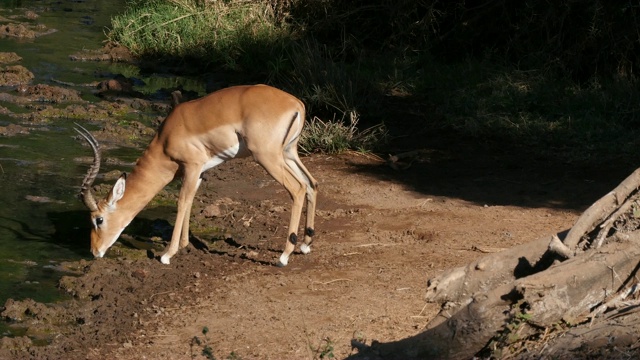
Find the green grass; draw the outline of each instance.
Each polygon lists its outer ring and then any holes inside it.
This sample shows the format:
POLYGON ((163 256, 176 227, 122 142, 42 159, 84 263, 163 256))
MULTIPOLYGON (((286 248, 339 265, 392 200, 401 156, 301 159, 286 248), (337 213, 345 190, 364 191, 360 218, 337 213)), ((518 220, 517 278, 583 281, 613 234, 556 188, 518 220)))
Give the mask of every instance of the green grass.
POLYGON ((634 82, 620 79, 601 82, 594 80, 585 84, 580 84, 570 79, 535 70, 523 71, 507 66, 477 62, 450 65, 432 64, 422 83, 420 92, 435 106, 442 115, 440 124, 434 126, 448 128, 467 136, 508 141, 526 146, 538 148, 541 152, 556 152, 565 156, 570 160, 588 160, 596 156, 631 156, 640 144, 638 126, 640 122, 640 92, 634 82))
MULTIPOLYGON (((208 2, 192 0, 140 0, 132 2, 123 14, 114 18, 109 38, 126 46, 141 57, 162 58, 186 64, 199 73, 224 69, 235 73, 240 81, 265 82, 281 88, 301 98, 307 106, 309 119, 301 141, 303 151, 337 153, 348 149, 369 151, 380 149, 387 137, 385 128, 380 125, 365 129, 373 124, 384 124, 394 135, 401 135, 406 123, 411 122, 431 134, 444 130, 468 137, 527 147, 533 151, 565 157, 569 160, 590 160, 617 157, 632 157, 639 145, 640 93, 634 76, 624 76, 593 74, 590 81, 580 82, 571 74, 562 74, 551 64, 523 69, 491 52, 462 61, 445 61, 430 52, 428 36, 414 44, 402 40, 403 30, 375 43, 386 44, 384 48, 368 46, 351 35, 326 37, 338 33, 336 26, 354 27, 348 20, 354 13, 339 14, 340 6, 329 9, 322 0, 307 4, 301 1, 279 2, 279 13, 268 2, 235 0, 208 2), (313 19, 327 10, 332 18, 313 23, 313 19)), ((354 9, 359 16, 366 16, 368 7, 354 9)), ((424 25, 435 31, 436 16, 424 25)), ((376 21, 365 21, 362 26, 372 26, 376 21)), ((401 2, 408 7, 412 2, 401 2)))
POLYGON ((358 117, 357 113, 351 113, 347 124, 342 120, 323 121, 319 118, 315 117, 308 122, 301 136, 299 146, 303 153, 314 153, 319 152, 331 154, 338 154, 349 150, 353 150, 363 152, 367 152, 380 146, 384 141, 387 135, 387 132, 383 124, 378 125, 364 130, 358 129, 358 117))
POLYGON ((122 15, 112 18, 112 29, 108 35, 109 39, 125 46, 138 56, 155 57, 162 58, 166 60, 193 59, 199 64, 210 65, 217 64, 229 69, 240 70, 246 67, 250 68, 260 63, 255 59, 263 59, 280 46, 281 38, 288 35, 286 27, 276 25, 268 16, 264 5, 258 2, 238 1, 221 1, 209 2, 189 0, 152 0, 133 2, 122 15))

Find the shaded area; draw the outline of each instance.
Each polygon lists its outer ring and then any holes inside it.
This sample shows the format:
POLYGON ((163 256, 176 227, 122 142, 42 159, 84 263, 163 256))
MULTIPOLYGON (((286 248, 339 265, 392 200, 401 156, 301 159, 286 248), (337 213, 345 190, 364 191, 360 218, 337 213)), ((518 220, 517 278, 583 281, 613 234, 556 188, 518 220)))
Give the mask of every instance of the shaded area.
MULTIPOLYGON (((625 176, 633 167, 628 161, 601 163, 572 163, 551 155, 543 155, 505 143, 501 144, 472 139, 464 140, 454 134, 445 134, 441 136, 435 133, 425 136, 422 145, 412 145, 426 150, 426 154, 414 162, 406 170, 394 170, 386 162, 366 162, 355 164, 358 171, 371 174, 383 181, 391 181, 405 184, 408 188, 429 196, 461 198, 484 206, 507 205, 530 207, 546 207, 572 209, 576 210, 584 208, 615 185, 619 179, 625 176), (566 192, 567 187, 573 188, 572 192, 566 192)), ((407 142, 400 143, 406 146, 407 142)))

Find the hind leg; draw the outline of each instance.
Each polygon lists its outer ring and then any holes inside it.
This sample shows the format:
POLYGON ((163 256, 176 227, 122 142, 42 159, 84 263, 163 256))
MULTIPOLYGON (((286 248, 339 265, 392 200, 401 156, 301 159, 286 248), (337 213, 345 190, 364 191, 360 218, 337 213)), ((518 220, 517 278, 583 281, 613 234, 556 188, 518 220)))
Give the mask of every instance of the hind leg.
POLYGON ((291 216, 288 231, 288 236, 285 244, 285 248, 279 259, 278 266, 287 266, 289 257, 294 250, 298 239, 297 234, 305 196, 305 182, 299 178, 295 171, 286 163, 281 153, 265 153, 258 154, 254 153, 254 157, 259 164, 263 166, 270 175, 278 182, 284 186, 291 196, 292 200, 291 216))
POLYGON ((310 173, 301 161, 296 151, 290 148, 285 151, 286 158, 285 162, 289 167, 296 174, 298 178, 302 179, 304 183, 306 194, 306 223, 304 235, 304 242, 300 247, 301 253, 308 254, 311 250, 310 246, 313 240, 315 233, 314 223, 315 219, 315 212, 318 186, 317 182, 310 173))

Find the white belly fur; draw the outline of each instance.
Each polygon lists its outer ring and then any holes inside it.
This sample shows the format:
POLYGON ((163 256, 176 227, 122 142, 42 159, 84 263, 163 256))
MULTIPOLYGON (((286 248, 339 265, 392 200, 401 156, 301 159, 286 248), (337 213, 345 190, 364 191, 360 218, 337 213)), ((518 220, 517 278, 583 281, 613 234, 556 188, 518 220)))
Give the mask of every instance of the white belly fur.
POLYGON ((219 165, 224 162, 232 159, 244 152, 245 146, 243 142, 239 142, 231 147, 215 155, 208 161, 203 165, 202 172, 212 168, 219 165))

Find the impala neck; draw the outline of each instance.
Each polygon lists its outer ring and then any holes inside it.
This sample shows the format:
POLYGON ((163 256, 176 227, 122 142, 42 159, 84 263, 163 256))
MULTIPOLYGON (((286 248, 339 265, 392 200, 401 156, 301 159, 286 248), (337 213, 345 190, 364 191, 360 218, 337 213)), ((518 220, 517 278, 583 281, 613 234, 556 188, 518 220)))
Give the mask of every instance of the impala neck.
POLYGON ((132 220, 153 198, 158 193, 168 184, 172 181, 178 169, 178 164, 164 155, 162 148, 158 146, 154 146, 155 140, 138 160, 130 175, 126 178, 125 192, 122 198, 117 205, 119 211, 126 215, 132 220))

